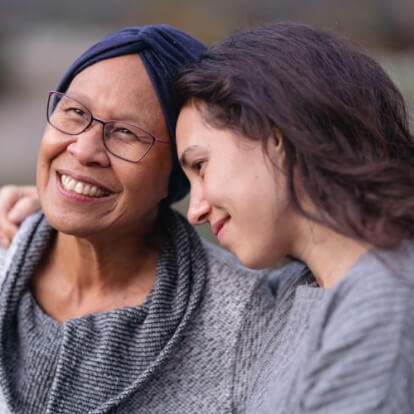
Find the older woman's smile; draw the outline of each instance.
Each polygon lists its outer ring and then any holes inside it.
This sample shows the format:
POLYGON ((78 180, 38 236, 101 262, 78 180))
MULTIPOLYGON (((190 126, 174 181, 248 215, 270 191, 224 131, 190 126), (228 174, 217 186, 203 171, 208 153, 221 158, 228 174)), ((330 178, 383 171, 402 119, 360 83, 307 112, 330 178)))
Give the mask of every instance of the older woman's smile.
POLYGON ((68 191, 72 191, 86 196, 97 198, 103 197, 109 195, 109 193, 93 185, 87 184, 76 180, 66 175, 62 175, 60 180, 62 185, 64 189, 68 191))
POLYGON ((79 177, 75 177, 70 174, 60 174, 59 172, 57 173, 58 179, 58 184, 60 184, 59 188, 61 187, 68 192, 74 193, 85 196, 88 198, 100 198, 109 196, 112 192, 106 188, 89 178, 79 177))

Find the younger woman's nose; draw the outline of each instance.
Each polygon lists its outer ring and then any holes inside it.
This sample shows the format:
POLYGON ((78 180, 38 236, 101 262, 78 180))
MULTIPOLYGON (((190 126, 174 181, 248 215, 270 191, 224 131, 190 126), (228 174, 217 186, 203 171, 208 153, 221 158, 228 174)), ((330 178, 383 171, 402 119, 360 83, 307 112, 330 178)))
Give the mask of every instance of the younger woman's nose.
POLYGON ((202 224, 206 222, 211 211, 211 206, 209 202, 205 198, 201 197, 200 191, 195 191, 191 190, 189 208, 188 206, 187 218, 190 223, 194 225, 198 225, 202 224))

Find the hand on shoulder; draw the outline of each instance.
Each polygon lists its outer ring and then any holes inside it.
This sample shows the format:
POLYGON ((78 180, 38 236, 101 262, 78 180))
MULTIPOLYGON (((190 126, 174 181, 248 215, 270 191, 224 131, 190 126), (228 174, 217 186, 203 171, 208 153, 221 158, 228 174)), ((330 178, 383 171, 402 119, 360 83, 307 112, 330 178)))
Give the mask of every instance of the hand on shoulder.
POLYGON ((35 186, 21 186, 7 185, 0 188, 0 247, 7 248, 17 231, 19 226, 23 221, 27 217, 31 214, 40 209, 39 200, 35 186))

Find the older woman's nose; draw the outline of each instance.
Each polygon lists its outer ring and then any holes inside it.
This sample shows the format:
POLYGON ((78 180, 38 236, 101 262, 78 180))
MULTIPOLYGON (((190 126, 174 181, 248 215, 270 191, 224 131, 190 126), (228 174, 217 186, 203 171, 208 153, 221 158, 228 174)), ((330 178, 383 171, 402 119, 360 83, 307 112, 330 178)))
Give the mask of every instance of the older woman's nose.
POLYGON ((194 225, 202 224, 206 222, 211 211, 211 204, 203 197, 201 189, 196 190, 196 189, 191 188, 190 199, 187 215, 187 218, 190 223, 194 225))
POLYGON ((76 138, 68 145, 67 149, 81 164, 88 165, 99 165, 106 168, 110 163, 109 157, 103 143, 103 126, 98 123, 97 122, 79 135, 73 136, 76 138))

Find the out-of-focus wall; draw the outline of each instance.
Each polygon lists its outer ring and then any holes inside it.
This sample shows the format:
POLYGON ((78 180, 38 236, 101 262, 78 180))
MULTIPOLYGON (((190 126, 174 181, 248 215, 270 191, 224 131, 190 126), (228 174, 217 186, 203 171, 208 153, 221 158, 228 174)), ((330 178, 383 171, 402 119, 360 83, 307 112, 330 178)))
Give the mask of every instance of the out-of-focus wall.
POLYGON ((34 182, 34 174, 38 149, 46 120, 46 113, 45 108, 48 90, 55 88, 60 77, 74 59, 87 47, 92 43, 100 39, 107 31, 102 28, 84 28, 79 32, 68 27, 60 27, 52 25, 39 25, 31 28, 27 31, 23 30, 3 37, 2 41, 3 68, 2 91, 0 98, 0 184, 34 182))
MULTIPOLYGON (((169 23, 192 34, 209 45, 234 31, 248 26, 266 22, 286 20, 317 24, 347 35, 360 44, 380 61, 402 90, 411 108, 414 102, 414 28, 412 22, 414 15, 414 2, 410 0, 303 0, 208 0, 143 0, 139 1, 127 0, 72 0, 68 2, 59 2, 52 0, 0 0, 0 186, 7 183, 34 183, 37 152, 45 122, 45 105, 48 90, 55 88, 63 72, 78 55, 103 36, 123 26, 157 23, 169 23)), ((185 203, 181 203, 179 208, 185 208, 185 203)))

